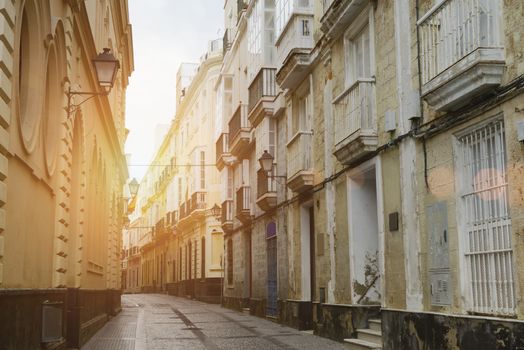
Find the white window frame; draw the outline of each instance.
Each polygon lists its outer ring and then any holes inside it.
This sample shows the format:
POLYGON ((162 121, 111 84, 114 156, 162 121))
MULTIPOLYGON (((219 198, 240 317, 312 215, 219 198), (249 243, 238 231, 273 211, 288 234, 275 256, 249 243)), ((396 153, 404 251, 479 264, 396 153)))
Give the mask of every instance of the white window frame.
MULTIPOLYGON (((480 190, 472 190, 472 175, 465 168, 469 159, 466 160, 464 139, 495 125, 501 125, 502 135, 494 134, 499 143, 495 147, 495 152, 504 152, 505 156, 495 160, 501 162, 504 167, 503 178, 498 177, 497 184, 491 188, 499 188, 508 197, 507 164, 507 145, 505 141, 505 127, 503 118, 499 116, 469 128, 454 135, 453 143, 457 194, 457 217, 460 264, 459 273, 462 306, 464 311, 483 314, 503 315, 507 316, 516 314, 518 289, 515 259, 515 243, 512 236, 511 217, 509 199, 506 203, 507 218, 491 216, 485 219, 485 212, 479 214, 484 217, 484 223, 478 220, 474 223, 467 223, 471 217, 468 213, 467 197, 473 198, 473 202, 476 206, 472 210, 477 209, 478 204, 485 205, 485 201, 479 202, 472 195, 479 196, 483 193, 493 194, 493 189, 486 191, 485 187, 481 186, 480 190), (497 292, 502 270, 496 272, 498 260, 500 269, 500 261, 509 262, 509 271, 504 270, 505 277, 510 277, 507 291, 507 307, 496 307, 500 300, 495 296, 491 295, 494 289, 497 292), (477 267, 481 266, 488 267, 489 272, 482 273, 486 276, 476 277, 480 281, 490 274, 497 277, 489 286, 478 286, 475 291, 472 285, 472 274, 479 274, 479 270, 472 271, 471 266, 477 267), (506 235, 502 235, 508 238, 509 248, 507 252, 503 253, 504 249, 493 248, 493 229, 502 227, 506 224, 506 235), (490 297, 485 306, 477 305, 480 299, 489 288, 490 297), (502 254, 509 254, 509 260, 503 260, 502 254), (485 234, 479 235, 479 229, 487 229, 485 234), (473 239, 468 239, 468 231, 473 239), (482 249, 481 245, 487 246, 487 249, 482 249), (472 245, 477 247, 471 252, 472 245), (469 261, 475 259, 474 264, 469 261)), ((486 146, 485 138, 469 142, 482 142, 482 148, 486 146)), ((486 178, 481 172, 477 171, 481 180, 486 178)), ((501 290, 500 294, 503 298, 506 294, 501 290)), ((490 169, 484 167, 481 163, 481 169, 490 169)), ((481 149, 481 156, 486 154, 481 149)), ((501 209, 499 201, 497 209, 501 209)))
POLYGON ((275 23, 276 29, 275 34, 275 38, 278 38, 284 30, 292 15, 294 8, 294 0, 275 0, 275 23))
POLYGON ((373 7, 367 6, 348 29, 344 35, 344 45, 345 67, 345 86, 346 88, 350 86, 360 78, 374 78, 376 73, 375 50, 375 29, 373 7), (354 76, 354 57, 351 57, 354 50, 354 42, 366 25, 368 26, 369 34, 369 53, 370 77, 360 77, 354 76))
POLYGON ((251 10, 248 20, 248 52, 251 54, 261 54, 262 42, 263 18, 264 11, 263 6, 263 0, 256 0, 251 10))

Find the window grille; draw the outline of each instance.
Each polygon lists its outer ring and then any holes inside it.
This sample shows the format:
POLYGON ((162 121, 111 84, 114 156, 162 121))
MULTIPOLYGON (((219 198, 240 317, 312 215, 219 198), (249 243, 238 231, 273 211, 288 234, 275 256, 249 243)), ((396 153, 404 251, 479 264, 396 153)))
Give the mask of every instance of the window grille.
POLYGON ((309 36, 310 34, 309 24, 309 20, 302 20, 302 35, 305 36, 309 36))
POLYGON ((515 314, 515 289, 513 275, 513 257, 511 233, 511 221, 507 188, 506 153, 504 124, 502 120, 498 120, 469 133, 459 138, 461 163, 459 169, 462 179, 462 191, 461 196, 464 225, 463 239, 470 296, 470 302, 469 309, 474 312, 504 314, 515 314))

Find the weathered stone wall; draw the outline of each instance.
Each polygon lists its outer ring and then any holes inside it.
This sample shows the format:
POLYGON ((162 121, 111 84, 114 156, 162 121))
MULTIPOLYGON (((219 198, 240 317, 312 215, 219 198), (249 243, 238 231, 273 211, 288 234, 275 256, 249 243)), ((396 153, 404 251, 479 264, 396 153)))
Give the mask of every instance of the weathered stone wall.
POLYGON ((380 318, 380 308, 377 306, 356 306, 340 304, 315 304, 314 330, 315 334, 342 342, 346 339, 356 337, 356 333, 357 329, 369 328, 368 320, 374 318, 380 318))
POLYGON ((382 310, 383 333, 384 349, 400 349, 459 350, 515 350, 524 347, 524 322, 511 320, 496 320, 479 317, 463 316, 453 316, 442 314, 403 312, 405 311, 382 310))

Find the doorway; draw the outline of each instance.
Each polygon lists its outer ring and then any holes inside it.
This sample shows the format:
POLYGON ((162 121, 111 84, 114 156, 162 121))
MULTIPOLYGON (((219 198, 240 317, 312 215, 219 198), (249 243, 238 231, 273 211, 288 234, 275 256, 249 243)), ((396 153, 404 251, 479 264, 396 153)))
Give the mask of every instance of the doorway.
POLYGON ((274 221, 268 223, 266 227, 267 261, 267 298, 266 315, 272 317, 277 317, 277 299, 278 295, 277 284, 277 246, 276 225, 274 221))
POLYGON ((312 203, 311 204, 300 206, 300 215, 301 223, 300 221, 301 233, 301 261, 302 271, 301 276, 302 300, 307 301, 313 301, 315 297, 315 230, 314 209, 312 203))
POLYGON ((348 177, 348 207, 350 258, 350 271, 352 298, 353 304, 381 304, 381 266, 383 258, 381 242, 383 227, 381 216, 381 201, 379 196, 381 192, 380 181, 376 181, 380 176, 375 162, 371 161, 351 172, 348 177))

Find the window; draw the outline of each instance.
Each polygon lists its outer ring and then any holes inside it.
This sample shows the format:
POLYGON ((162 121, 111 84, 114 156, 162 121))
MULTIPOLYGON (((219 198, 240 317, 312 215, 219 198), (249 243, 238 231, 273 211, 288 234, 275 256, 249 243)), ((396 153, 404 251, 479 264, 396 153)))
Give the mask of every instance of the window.
POLYGON ((458 161, 457 168, 460 184, 460 212, 457 216, 462 220, 460 234, 468 277, 466 278, 470 295, 467 299, 471 304, 467 306, 471 311, 483 313, 511 314, 515 313, 515 290, 513 275, 513 257, 511 233, 511 221, 507 187, 505 133, 503 120, 497 120, 472 131, 458 139, 458 161))
POLYGON ((200 186, 201 190, 204 190, 206 187, 206 181, 205 165, 205 153, 206 152, 202 151, 200 153, 200 186))
POLYGON ((229 167, 226 168, 227 174, 227 199, 231 199, 233 198, 234 184, 234 171, 229 167))
POLYGON ((261 52, 262 36, 262 0, 258 0, 253 7, 250 16, 248 20, 248 52, 252 54, 258 54, 261 52))
POLYGON ((293 10, 293 0, 276 0, 276 10, 275 14, 276 28, 276 36, 278 37, 283 31, 288 21, 291 17, 293 10))
POLYGON ((233 284, 233 243, 232 239, 229 239, 227 243, 227 282, 229 285, 233 284))
POLYGON ((310 35, 309 20, 302 20, 302 35, 304 36, 308 36, 310 35))
POLYGON ((180 206, 182 203, 182 179, 180 176, 178 179, 178 205, 180 206))
POLYGON ((269 125, 268 126, 268 136, 269 140, 268 147, 268 152, 275 158, 275 162, 277 157, 276 150, 276 131, 277 133, 276 123, 277 123, 275 118, 269 118, 268 121, 269 125))
POLYGON ((371 54, 370 35, 369 24, 366 24, 356 35, 348 37, 346 44, 346 82, 348 86, 360 79, 365 78, 369 78, 374 74, 371 70, 371 54))
POLYGON ((297 134, 299 132, 311 131, 310 122, 311 119, 310 114, 310 94, 308 93, 298 99, 298 110, 293 112, 292 113, 291 125, 290 132, 291 130, 290 138, 297 134))

